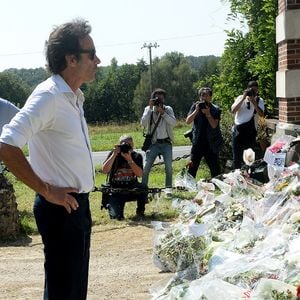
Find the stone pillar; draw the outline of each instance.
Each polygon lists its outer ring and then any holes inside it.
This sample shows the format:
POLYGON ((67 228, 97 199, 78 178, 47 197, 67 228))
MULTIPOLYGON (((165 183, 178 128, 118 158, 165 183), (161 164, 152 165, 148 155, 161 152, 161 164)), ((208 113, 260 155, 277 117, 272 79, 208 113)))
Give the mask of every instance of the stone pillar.
MULTIPOLYGON (((276 42, 278 46, 278 70, 276 74, 276 95, 278 99, 279 109, 279 123, 287 123, 296 125, 296 124, 300 125, 300 0, 278 0, 278 15, 276 19, 276 42)), ((300 126, 290 126, 291 128, 300 126)))
POLYGON ((19 215, 17 208, 16 198, 15 198, 13 186, 7 179, 1 171, 0 173, 0 240, 10 240, 16 238, 20 230, 19 215))

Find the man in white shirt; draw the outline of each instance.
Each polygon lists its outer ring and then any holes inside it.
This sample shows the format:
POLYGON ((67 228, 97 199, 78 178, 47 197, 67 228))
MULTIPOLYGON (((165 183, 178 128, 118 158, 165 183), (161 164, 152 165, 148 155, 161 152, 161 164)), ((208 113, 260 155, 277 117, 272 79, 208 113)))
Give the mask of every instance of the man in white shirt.
POLYGON ((258 91, 258 83, 255 81, 249 81, 247 88, 243 93, 237 97, 231 107, 231 112, 235 114, 234 121, 235 125, 233 126, 232 135, 233 161, 235 170, 242 167, 243 161, 243 151, 249 148, 255 149, 256 143, 256 138, 257 134, 256 127, 256 116, 264 116, 264 100, 259 96, 258 91))
POLYGON ((86 299, 87 292, 91 220, 88 196, 94 185, 94 171, 86 121, 84 117, 83 108, 84 96, 79 88, 84 83, 94 80, 97 68, 100 61, 96 54, 94 43, 90 35, 91 28, 87 21, 79 19, 64 24, 55 28, 46 43, 46 56, 49 70, 53 75, 37 86, 27 101, 25 105, 9 124, 4 126, 0 139, 0 157, 12 173, 37 193, 34 206, 35 219, 44 244, 45 262, 45 280, 44 299, 86 299), (28 141, 29 145, 30 164, 26 159, 21 149, 28 141))
POLYGON ((165 179, 165 192, 166 196, 171 196, 172 190, 172 143, 174 138, 173 135, 173 129, 176 124, 176 119, 172 107, 164 104, 166 95, 166 91, 160 88, 156 88, 152 93, 149 101, 149 105, 145 107, 141 120, 141 124, 145 127, 148 133, 152 133, 154 128, 156 127, 152 139, 152 143, 150 147, 146 152, 145 165, 142 180, 142 184, 147 187, 148 181, 150 171, 157 156, 162 155, 164 160, 166 176, 165 179))
POLYGON ((15 105, 7 100, 0 98, 0 135, 4 125, 10 122, 10 121, 16 114, 19 110, 15 105))

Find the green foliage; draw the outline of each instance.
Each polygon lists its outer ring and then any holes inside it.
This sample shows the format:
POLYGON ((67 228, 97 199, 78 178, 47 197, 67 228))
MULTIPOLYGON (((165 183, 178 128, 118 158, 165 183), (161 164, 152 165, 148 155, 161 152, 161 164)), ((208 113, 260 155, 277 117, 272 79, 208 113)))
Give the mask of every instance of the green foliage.
POLYGON ((256 1, 238 0, 229 0, 231 7, 231 13, 228 17, 235 20, 240 20, 248 26, 250 32, 244 33, 237 30, 233 30, 227 33, 228 37, 225 44, 225 50, 220 62, 220 66, 221 72, 219 80, 212 79, 215 95, 215 99, 222 103, 222 107, 229 108, 232 103, 234 98, 240 94, 246 87, 248 81, 253 80, 257 80, 259 84, 260 95, 264 98, 267 111, 270 116, 274 115, 276 111, 275 107, 276 101, 275 83, 276 65, 277 63, 275 33, 276 33, 275 24, 275 20, 277 12, 277 1, 269 0, 256 1))
POLYGON ((135 113, 133 103, 132 104, 134 90, 140 79, 140 66, 126 64, 119 67, 118 68, 116 60, 113 60, 111 65, 105 77, 101 80, 87 85, 85 93, 86 97, 85 108, 84 106, 86 119, 89 123, 128 122, 135 120, 135 113))
MULTIPOLYGON (((165 89, 167 93, 166 104, 172 106, 173 109, 177 118, 185 117, 194 97, 193 82, 195 82, 197 78, 196 72, 191 67, 187 60, 181 53, 175 52, 165 54, 161 59, 156 58, 153 62, 153 87, 154 89, 159 87, 165 89)), ((147 74, 142 74, 141 79, 135 91, 134 102, 135 108, 138 113, 139 118, 140 117, 145 106, 148 105, 148 101, 150 98, 151 91, 149 89, 150 70, 147 74)))
POLYGON ((0 97, 8 100, 14 104, 19 107, 22 107, 30 93, 30 90, 28 86, 25 82, 23 82, 21 78, 14 74, 5 71, 0 73, 0 97))
POLYGON ((228 37, 225 44, 225 50, 220 62, 221 66, 221 73, 219 79, 214 78, 214 99, 220 104, 223 109, 229 109, 233 102, 235 97, 242 93, 252 75, 251 74, 248 65, 249 60, 253 55, 253 49, 248 35, 244 36, 241 31, 232 31, 228 33, 228 37))
POLYGON ((220 163, 222 171, 224 171, 224 170, 227 160, 232 160, 232 133, 231 129, 234 122, 233 117, 233 116, 229 110, 223 110, 221 115, 220 126, 224 142, 223 148, 220 154, 220 163))
POLYGON ((13 68, 6 70, 9 73, 14 74, 20 77, 30 88, 32 90, 40 83, 46 79, 48 76, 49 78, 49 74, 46 69, 40 67, 40 68, 31 69, 27 69, 21 68, 23 69, 17 69, 13 68))

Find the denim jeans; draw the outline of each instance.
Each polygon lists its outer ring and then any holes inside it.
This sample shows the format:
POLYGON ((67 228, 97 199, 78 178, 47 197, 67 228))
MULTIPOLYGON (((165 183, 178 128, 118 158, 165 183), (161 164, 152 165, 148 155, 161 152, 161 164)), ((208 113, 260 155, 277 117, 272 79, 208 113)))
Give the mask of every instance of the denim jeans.
POLYGON ((143 171, 142 183, 145 185, 148 185, 149 174, 154 162, 158 155, 162 155, 164 161, 165 167, 165 171, 166 175, 165 180, 165 187, 172 187, 172 144, 168 143, 156 143, 151 145, 148 151, 146 151, 145 165, 143 171))
POLYGON ((38 229, 41 235, 44 246, 44 252, 45 260, 44 264, 45 274, 44 300, 85 300, 87 296, 89 257, 90 240, 91 230, 91 216, 90 212, 88 194, 78 194, 72 193, 79 205, 78 209, 69 214, 64 207, 49 203, 46 199, 37 193, 34 205, 34 213, 38 229))
POLYGON ((120 220, 124 218, 124 210, 126 202, 133 201, 137 201, 136 215, 140 215, 144 214, 145 209, 145 205, 147 197, 147 193, 143 193, 143 194, 136 195, 132 194, 124 194, 126 195, 118 194, 113 194, 109 196, 108 210, 110 218, 112 219, 116 219, 120 220))

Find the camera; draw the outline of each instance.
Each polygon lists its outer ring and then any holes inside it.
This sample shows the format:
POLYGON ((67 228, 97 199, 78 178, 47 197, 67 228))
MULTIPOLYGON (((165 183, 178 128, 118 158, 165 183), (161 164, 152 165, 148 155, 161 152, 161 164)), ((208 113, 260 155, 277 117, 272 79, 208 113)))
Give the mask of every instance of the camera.
POLYGON ((206 109, 207 107, 205 102, 203 101, 204 102, 199 102, 198 105, 200 109, 206 109))
POLYGON ((185 134, 183 134, 185 138, 189 138, 192 142, 193 133, 193 129, 191 129, 185 132, 183 133, 185 134))
POLYGON ((154 104, 154 106, 158 106, 162 103, 161 102, 160 98, 156 97, 150 100, 153 100, 154 104))
POLYGON ((124 153, 128 153, 131 148, 133 148, 129 145, 130 144, 124 143, 121 144, 117 146, 119 147, 121 152, 124 153))
POLYGON ((248 88, 247 90, 246 88, 246 96, 253 97, 255 94, 252 88, 248 88))

